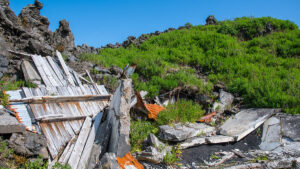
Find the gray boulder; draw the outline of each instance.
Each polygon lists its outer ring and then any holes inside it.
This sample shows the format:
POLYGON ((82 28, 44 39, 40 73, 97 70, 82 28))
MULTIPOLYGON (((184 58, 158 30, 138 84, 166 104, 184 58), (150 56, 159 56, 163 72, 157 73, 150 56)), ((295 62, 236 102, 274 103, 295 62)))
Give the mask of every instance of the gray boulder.
POLYGON ((105 153, 101 160, 100 161, 100 166, 97 168, 102 169, 120 169, 119 164, 117 162, 115 153, 105 153))
POLYGON ((264 123, 263 131, 262 140, 261 144, 259 145, 260 149, 267 151, 275 151, 273 152, 288 154, 294 156, 300 156, 300 140, 299 142, 300 134, 298 130, 299 129, 300 117, 299 115, 297 115, 277 114, 277 115, 271 118, 264 123))
POLYGON ((198 136, 209 136, 215 134, 216 130, 215 128, 202 123, 187 123, 183 125, 180 123, 174 124, 174 126, 166 125, 164 125, 159 127, 159 138, 162 140, 169 141, 173 141, 177 142, 186 140, 186 139, 198 136))
POLYGON ((157 137, 151 133, 144 142, 143 145, 143 151, 138 153, 137 154, 137 159, 143 161, 147 161, 152 163, 157 164, 162 162, 166 154, 171 151, 172 148, 159 141, 157 137))
POLYGON ((16 118, 12 116, 6 112, 5 113, 4 109, 0 109, 0 134, 18 133, 26 132, 25 131, 25 126, 19 123, 16 118))
POLYGON ((48 158, 47 143, 46 138, 42 135, 25 131, 27 132, 21 133, 13 133, 9 141, 9 147, 13 149, 15 153, 26 156, 27 157, 37 156, 41 156, 46 159, 48 158))
POLYGON ((280 110, 277 109, 246 109, 242 110, 234 116, 227 120, 220 128, 220 134, 228 136, 231 136, 236 137, 237 141, 238 141, 245 137, 246 136, 262 124, 270 117, 274 114, 280 110))

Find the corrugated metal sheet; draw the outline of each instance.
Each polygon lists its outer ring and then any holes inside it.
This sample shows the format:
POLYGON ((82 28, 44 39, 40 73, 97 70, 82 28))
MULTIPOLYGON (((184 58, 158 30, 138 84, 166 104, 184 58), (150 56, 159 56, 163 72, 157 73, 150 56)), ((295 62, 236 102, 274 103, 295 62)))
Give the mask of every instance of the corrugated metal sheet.
MULTIPOLYGON (((33 120, 34 121, 30 115, 30 114, 27 108, 28 104, 20 103, 14 103, 16 104, 11 104, 9 107, 11 111, 15 112, 15 115, 19 122, 25 125, 26 127, 26 129, 31 131, 36 132, 36 128, 33 124, 33 120)), ((13 91, 8 91, 5 93, 9 95, 9 99, 21 99, 23 98, 21 94, 22 92, 22 90, 17 90, 13 91)))

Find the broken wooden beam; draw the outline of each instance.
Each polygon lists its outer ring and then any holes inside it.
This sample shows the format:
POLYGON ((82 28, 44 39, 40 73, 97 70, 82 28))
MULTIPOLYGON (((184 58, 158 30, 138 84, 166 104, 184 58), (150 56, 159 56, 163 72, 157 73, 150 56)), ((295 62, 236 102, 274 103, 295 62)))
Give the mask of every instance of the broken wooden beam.
POLYGON ((81 120, 86 118, 88 116, 71 116, 67 117, 51 117, 41 118, 37 118, 36 121, 41 122, 47 123, 48 122, 59 122, 66 121, 77 120, 81 120))
POLYGON ((112 95, 83 95, 79 96, 41 96, 31 97, 20 99, 13 99, 8 101, 11 103, 17 103, 17 102, 33 104, 47 103, 54 102, 68 102, 85 101, 102 100, 110 100, 111 96, 112 95))
POLYGON ((56 56, 57 54, 58 60, 59 62, 62 67, 63 71, 66 76, 69 83, 70 84, 73 86, 74 86, 74 82, 72 78, 71 79, 71 75, 69 70, 66 64, 65 63, 63 58, 60 52, 58 51, 56 51, 56 56))
POLYGON ((81 156, 86 142, 88 138, 90 130, 91 130, 92 119, 89 117, 87 117, 84 122, 77 140, 74 147, 73 151, 68 162, 68 164, 72 167, 70 168, 76 169, 80 161, 81 156))

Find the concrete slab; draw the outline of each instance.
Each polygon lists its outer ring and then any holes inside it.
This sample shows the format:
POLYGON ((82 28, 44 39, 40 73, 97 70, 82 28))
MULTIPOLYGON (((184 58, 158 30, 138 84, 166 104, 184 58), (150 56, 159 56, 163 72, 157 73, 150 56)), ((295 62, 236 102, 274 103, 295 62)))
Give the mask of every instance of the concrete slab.
POLYGON ((16 118, 5 112, 2 112, 4 113, 0 115, 0 134, 4 134, 15 133, 25 132, 25 126, 19 123, 16 118))
POLYGON ((263 128, 262 141, 260 145, 259 146, 261 150, 269 151, 273 150, 281 145, 281 132, 280 119, 279 119, 276 117, 271 117, 271 118, 267 120, 264 124, 263 128))
POLYGON ((245 137, 246 136, 258 127, 263 123, 271 116, 275 113, 279 111, 278 109, 244 109, 226 121, 220 128, 220 134, 228 136, 231 136, 236 137, 237 141, 238 141, 245 137))

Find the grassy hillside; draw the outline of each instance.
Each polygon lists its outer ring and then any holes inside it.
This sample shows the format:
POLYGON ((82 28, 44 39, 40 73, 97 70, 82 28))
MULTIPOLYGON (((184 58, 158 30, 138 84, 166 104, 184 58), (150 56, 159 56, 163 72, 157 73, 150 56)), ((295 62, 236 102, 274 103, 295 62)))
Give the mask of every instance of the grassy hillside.
POLYGON ((137 68, 136 72, 132 77, 134 81, 136 89, 149 91, 149 97, 155 96, 162 92, 169 91, 176 87, 185 85, 198 87, 200 93, 211 94, 213 85, 219 82, 223 82, 231 93, 237 93, 244 98, 244 103, 252 107, 262 107, 283 108, 286 113, 300 113, 300 31, 294 23, 267 17, 259 18, 244 18, 238 18, 233 21, 224 21, 220 22, 216 25, 202 26, 193 26, 189 29, 176 30, 156 36, 152 37, 148 40, 139 46, 131 46, 127 48, 110 49, 108 48, 101 50, 98 55, 86 54, 82 56, 82 60, 88 60, 106 67, 115 66, 123 67, 128 63, 133 63, 137 64, 137 68), (199 78, 201 74, 207 75, 207 79, 203 80, 199 78), (267 29, 271 26, 272 29, 267 29))

